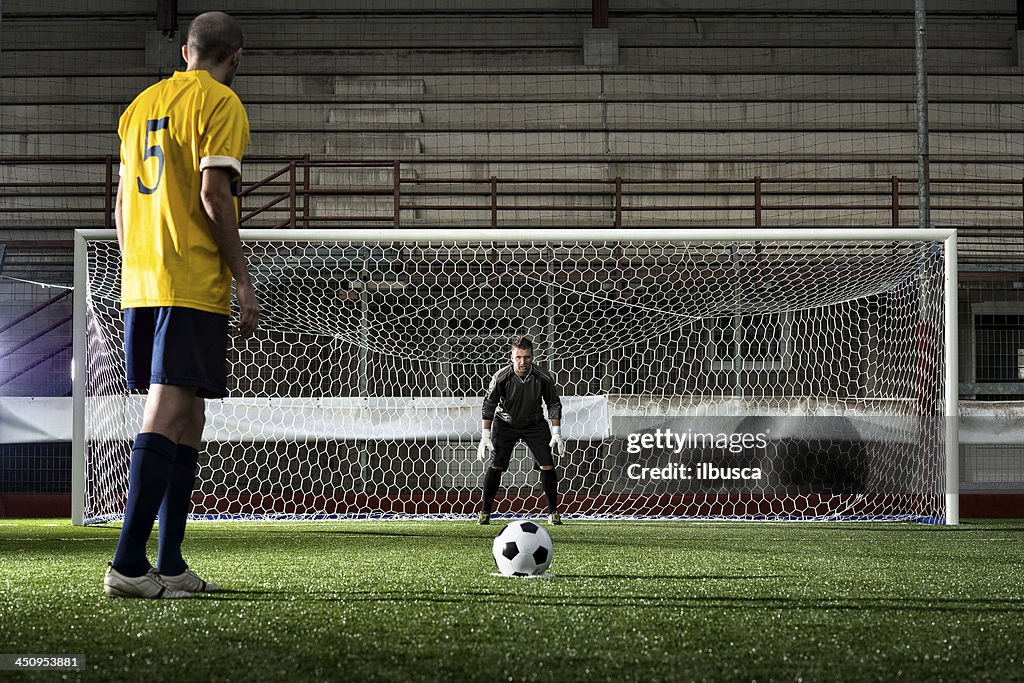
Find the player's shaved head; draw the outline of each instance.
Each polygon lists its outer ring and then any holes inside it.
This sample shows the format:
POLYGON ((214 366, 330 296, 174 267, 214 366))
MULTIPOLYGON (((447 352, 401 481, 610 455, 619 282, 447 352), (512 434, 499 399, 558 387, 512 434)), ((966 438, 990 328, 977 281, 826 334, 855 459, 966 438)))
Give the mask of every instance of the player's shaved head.
POLYGON ((191 23, 188 30, 187 41, 188 51, 199 60, 215 64, 221 64, 243 46, 243 35, 240 24, 231 16, 222 12, 207 12, 196 17, 191 23))

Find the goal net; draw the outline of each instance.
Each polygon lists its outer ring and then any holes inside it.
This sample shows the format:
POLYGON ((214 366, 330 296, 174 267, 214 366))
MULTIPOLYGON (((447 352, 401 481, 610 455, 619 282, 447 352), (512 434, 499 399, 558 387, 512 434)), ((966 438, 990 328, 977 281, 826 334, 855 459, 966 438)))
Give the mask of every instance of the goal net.
MULTIPOLYGON (((263 310, 260 330, 250 340, 234 340, 229 356, 229 399, 209 401, 193 514, 199 518, 467 517, 477 511, 485 464, 477 461, 482 395, 491 375, 509 360, 510 338, 528 333, 535 341, 536 363, 552 371, 560 388, 567 453, 559 462, 561 511, 569 517, 677 517, 743 519, 863 519, 956 521, 955 435, 947 420, 956 383, 954 357, 955 234, 944 230, 802 232, 798 231, 563 230, 559 231, 324 230, 320 231, 242 231, 263 310)), ((119 519, 124 511, 132 439, 140 427, 144 398, 126 391, 119 293, 119 252, 112 231, 78 231, 76 252, 75 521, 88 523, 119 519)), ((520 443, 496 503, 496 515, 541 515, 547 507, 531 457, 520 443)))

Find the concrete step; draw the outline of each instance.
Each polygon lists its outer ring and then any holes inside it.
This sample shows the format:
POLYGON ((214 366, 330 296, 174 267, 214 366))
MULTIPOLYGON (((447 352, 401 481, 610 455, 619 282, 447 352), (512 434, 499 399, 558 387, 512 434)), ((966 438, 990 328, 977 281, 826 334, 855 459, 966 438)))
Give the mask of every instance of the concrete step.
MULTIPOLYGON (((630 69, 659 69, 711 73, 748 72, 752 70, 831 73, 866 71, 890 73, 912 71, 914 67, 913 43, 906 46, 859 48, 825 47, 677 47, 620 46, 618 67, 630 69)), ((317 71, 343 73, 370 69, 415 71, 492 68, 519 69, 582 68, 582 49, 578 47, 532 47, 516 50, 451 49, 425 50, 421 49, 353 50, 329 55, 318 49, 313 63, 317 71)), ((1014 68, 1008 40, 1004 46, 964 48, 930 47, 927 58, 929 73, 1014 68)), ((253 49, 247 53, 245 67, 252 73, 310 69, 311 57, 274 51, 253 49), (297 61, 289 63, 290 56, 297 61)))
POLYGON ((0 195, 0 225, 21 221, 66 224, 72 220, 81 221, 84 216, 91 216, 85 222, 91 224, 104 223, 104 202, 102 196, 63 196, 59 197, 35 195, 0 195), (39 209, 45 209, 45 213, 39 213, 39 209))
POLYGON ((52 103, 51 106, 78 106, 88 103, 98 103, 124 108, 143 90, 161 79, 156 75, 130 75, 123 71, 118 75, 94 75, 86 74, 62 76, 29 76, 19 71, 17 76, 4 75, 4 104, 52 103))
POLYGON ((307 98, 330 99, 334 96, 336 75, 328 73, 309 73, 308 67, 293 75, 277 75, 278 71, 261 72, 252 68, 247 59, 245 68, 240 70, 232 86, 244 104, 248 104, 252 100, 257 98, 270 99, 277 102, 290 100, 301 101, 307 98))
MULTIPOLYGON (((549 13, 562 12, 589 12, 592 6, 585 0, 467 0, 458 4, 459 11, 467 13, 536 11, 549 13)), ((43 4, 26 0, 6 0, 5 14, 31 15, 73 14, 82 11, 80 0, 51 0, 43 4)), ((760 0, 754 9, 766 13, 788 12, 807 13, 823 11, 820 0, 760 0)), ((893 11, 892 0, 833 0, 828 3, 827 11, 879 13, 893 11)), ((89 9, 94 12, 123 12, 143 14, 152 11, 152 5, 146 0, 90 0, 89 9)), ((685 7, 688 12, 696 13, 736 11, 751 11, 751 4, 742 0, 687 0, 685 7)), ((281 12, 282 8, 279 0, 223 0, 218 5, 223 11, 238 13, 281 12)), ((349 14, 365 14, 371 12, 415 12, 424 10, 423 3, 412 0, 376 0, 369 10, 358 4, 349 14)), ((288 5, 288 10, 295 13, 310 14, 324 11, 324 0, 292 0, 288 5)), ((965 10, 965 3, 961 0, 929 0, 929 11, 956 12, 965 10)), ((1013 0, 992 0, 983 6, 993 12, 1013 12, 1013 0)), ((180 2, 179 7, 183 20, 204 9, 204 5, 191 2, 180 2)), ((648 11, 653 14, 663 7, 668 10, 672 6, 664 2, 661 6, 652 6, 648 11)))
MULTIPOLYGON (((486 100, 515 103, 534 102, 641 102, 653 100, 683 102, 762 102, 773 101, 856 102, 912 102, 916 99, 913 74, 838 74, 816 73, 784 74, 719 73, 596 73, 575 69, 560 73, 472 73, 424 74, 398 78, 362 76, 240 74, 233 86, 247 107, 313 100, 315 104, 352 104, 363 100, 385 103, 459 103, 486 100)), ((160 80, 158 75, 126 75, 39 76, 4 76, 5 104, 58 103, 62 105, 97 103, 123 108, 144 88, 160 80)), ((1017 72, 955 75, 931 74, 929 78, 929 100, 934 104, 948 101, 1020 103, 1024 100, 1024 81, 1017 72)))
MULTIPOLYGON (((331 106, 327 111, 327 122, 330 128, 364 128, 368 130, 378 130, 382 127, 395 128, 421 128, 424 124, 423 109, 412 107, 377 106, 365 107, 345 107, 331 106)), ((259 123, 264 124, 262 118, 259 123)))
MULTIPOLYGON (((622 19, 616 20, 613 27, 619 34, 620 47, 663 46, 697 46, 702 47, 739 46, 848 47, 859 49, 897 46, 914 48, 915 28, 910 6, 906 13, 847 16, 785 14, 777 16, 727 15, 697 17, 684 15, 622 19)), ((991 16, 959 17, 944 16, 933 13, 928 19, 927 34, 929 46, 937 49, 991 47, 1003 47, 1009 31, 1013 31, 1013 19, 1010 14, 997 19, 991 16)))
POLYGON ((390 159, 421 154, 424 148, 421 138, 417 136, 369 135, 327 135, 324 153, 328 156, 347 158, 374 157, 385 156, 390 159))
MULTIPOLYGON (((316 217, 343 216, 349 218, 391 218, 394 214, 394 207, 393 198, 385 196, 381 197, 329 197, 318 196, 310 199, 308 206, 309 215, 316 217)), ((416 212, 410 209, 403 212, 403 217, 416 218, 416 212)))
MULTIPOLYGON (((824 9, 820 0, 759 0, 755 6, 743 0, 687 0, 684 11, 697 17, 709 13, 717 15, 727 12, 777 14, 781 12, 796 14, 816 14, 839 12, 882 15, 901 8, 905 14, 911 10, 902 6, 895 9, 891 0, 831 0, 824 9)), ((535 12, 540 14, 591 13, 591 4, 585 0, 465 0, 458 3, 458 13, 470 15, 479 14, 535 12)), ((24 17, 81 14, 83 10, 81 0, 51 0, 41 3, 24 0, 6 0, 5 15, 24 17)), ((415 0, 376 0, 372 5, 355 4, 346 10, 342 4, 334 13, 349 16, 385 13, 421 13, 427 10, 442 12, 415 0)), ((89 0, 89 12, 102 15, 119 13, 149 15, 153 5, 147 0, 89 0)), ((241 15, 265 13, 280 16, 283 9, 279 0, 223 0, 217 5, 224 11, 241 15)), ((977 3, 965 3, 961 0, 930 0, 927 7, 930 12, 970 14, 977 3)), ((288 12, 307 15, 326 12, 324 0, 291 0, 286 8, 288 12)), ((1014 0, 987 0, 982 6, 982 12, 1013 14, 1014 0)), ((186 22, 197 13, 205 10, 205 5, 193 2, 180 2, 179 7, 182 21, 186 22)), ((670 2, 637 9, 654 17, 674 8, 670 2)), ((450 9, 443 14, 452 14, 450 9)))
MULTIPOLYGON (((239 80, 259 74, 355 73, 409 71, 441 71, 483 69, 528 70, 583 69, 582 47, 578 45, 508 48, 460 47, 456 48, 270 49, 255 47, 246 50, 239 80)), ((914 48, 912 44, 859 47, 814 46, 751 46, 745 47, 620 45, 617 69, 659 69, 711 73, 762 71, 836 73, 860 72, 907 73, 914 69, 914 48)), ((56 74, 158 75, 169 71, 146 65, 143 48, 81 52, 58 50, 6 51, 0 57, 0 69, 5 73, 45 76, 56 74)), ((969 70, 984 73, 996 69, 1011 71, 1017 68, 1009 45, 1010 31, 1002 44, 955 47, 930 46, 926 66, 931 74, 969 70)))
MULTIPOLYGON (((460 11, 544 11, 589 10, 589 5, 582 4, 580 0, 470 0, 458 3, 460 11)), ((291 0, 284 9, 279 0, 224 0, 217 6, 224 11, 244 17, 248 13, 265 13, 281 14, 283 10, 307 15, 325 11, 325 3, 321 0, 291 0)), ((28 0, 5 0, 5 14, 16 13, 20 15, 76 14, 82 11, 82 0, 56 0, 42 4, 28 0)), ((411 0, 377 0, 370 5, 348 3, 353 7, 348 14, 361 14, 381 12, 421 11, 425 8, 422 3, 411 0)), ((111 12, 152 13, 152 3, 147 0, 90 0, 89 9, 93 12, 111 12)), ((178 3, 182 21, 186 22, 194 15, 206 9, 206 5, 186 0, 178 3)), ((875 5, 879 0, 866 0, 866 5, 875 5)), ((932 0, 940 4, 950 0, 932 0)), ((346 6, 342 3, 333 3, 342 8, 346 6)))
MULTIPOLYGON (((395 88, 377 88, 375 77, 345 77, 352 85, 336 100, 329 96, 326 84, 313 83, 301 95, 288 85, 293 79, 282 76, 239 77, 235 86, 246 105, 263 102, 272 103, 295 96, 314 101, 350 103, 366 100, 376 103, 456 104, 488 100, 502 103, 673 102, 768 102, 772 101, 853 102, 912 102, 917 99, 913 74, 839 74, 817 73, 767 74, 735 73, 647 73, 638 71, 597 74, 573 68, 561 73, 497 73, 425 74, 415 77, 424 84, 406 95, 395 88), (366 84, 355 85, 357 80, 370 81, 366 84)), ((933 74, 929 76, 929 100, 933 103, 950 102, 998 102, 1018 105, 1024 98, 1024 80, 1014 71, 1002 73, 970 74, 933 74)))
MULTIPOLYGON (((378 168, 319 168, 310 170, 310 177, 312 185, 316 187, 333 188, 372 189, 391 189, 394 185, 394 169, 390 167, 378 168)), ((401 175, 406 178, 414 178, 418 175, 416 169, 402 169, 401 175)))
POLYGON ((87 17, 76 14, 82 11, 81 6, 68 16, 49 16, 37 19, 13 16, 14 12, 5 3, 3 22, 3 37, 4 51, 55 49, 73 51, 81 59, 91 50, 99 48, 105 50, 144 49, 146 32, 157 30, 155 19, 142 16, 133 17, 124 15, 111 17, 99 12, 87 17))
POLYGON ((273 134, 253 135, 248 153, 251 156, 308 154, 333 158, 350 159, 391 159, 420 155, 423 150, 423 145, 418 135, 335 134, 286 132, 273 134))
MULTIPOLYGON (((4 53, 0 53, 0 71, 5 74, 16 74, 20 76, 35 75, 41 77, 70 74, 86 76, 91 74, 126 75, 135 75, 158 74, 160 70, 146 66, 145 48, 141 46, 121 48, 101 48, 94 45, 86 50, 72 51, 59 49, 7 50, 5 45, 4 53)), ((6 29, 3 34, 5 40, 12 31, 6 29)), ((5 21, 4 28, 8 28, 5 21)))
MULTIPOLYGON (((693 47, 619 47, 620 67, 655 67, 670 70, 685 70, 715 73, 760 69, 764 71, 838 73, 855 71, 908 72, 914 68, 915 54, 912 44, 905 46, 873 46, 869 49, 833 47, 786 47, 782 48, 753 46, 741 49, 714 47, 705 48, 693 47)), ((994 68, 1010 69, 1014 67, 1008 42, 1006 47, 995 46, 970 49, 930 47, 926 57, 926 68, 931 73, 994 68)))
MULTIPOLYGON (((330 50, 321 48, 276 50, 247 47, 238 80, 260 74, 308 74, 369 73, 392 73, 396 71, 436 71, 486 68, 523 69, 572 68, 582 64, 581 48, 573 46, 561 48, 534 48, 518 50, 477 48, 399 49, 352 49, 330 50)), ((144 49, 125 48, 120 50, 97 50, 96 57, 62 50, 40 50, 0 53, 0 72, 44 77, 56 74, 107 75, 136 75, 168 73, 179 67, 176 63, 167 68, 146 66, 144 49)))
MULTIPOLYGON (((810 130, 825 129, 916 130, 916 105, 912 103, 821 103, 817 102, 747 103, 712 102, 708 103, 585 103, 425 104, 418 107, 340 107, 329 105, 249 105, 250 120, 253 129, 275 127, 282 129, 310 127, 328 130, 362 129, 368 131, 439 130, 492 131, 519 130, 702 130, 725 131, 750 130, 810 130)), ((1021 108, 1019 104, 1001 103, 937 103, 929 109, 930 130, 1018 130, 1021 126, 1021 108)))
MULTIPOLYGON (((615 103, 427 104, 417 107, 392 105, 277 104, 273 105, 251 104, 247 106, 251 129, 261 132, 299 130, 390 132, 445 130, 486 131, 529 130, 710 130, 719 131, 764 130, 911 130, 916 129, 916 105, 912 103, 849 102, 845 103, 787 102, 615 103)), ((0 105, 0 124, 6 132, 43 131, 59 120, 63 131, 92 132, 115 129, 123 107, 109 104, 68 107, 56 105, 0 105)), ((934 103, 929 109, 929 124, 932 131, 969 130, 1015 131, 1021 128, 1022 110, 1018 103, 934 103)))
POLYGON ((0 238, 5 239, 8 233, 18 233, 25 238, 34 238, 35 233, 57 230, 65 231, 69 233, 76 229, 85 228, 104 228, 105 224, 101 214, 69 211, 52 214, 18 214, 0 213, 0 238))
POLYGON ((417 129, 424 125, 422 110, 417 107, 405 105, 347 105, 319 104, 248 104, 246 108, 252 129, 275 129, 282 130, 311 128, 327 130, 342 129, 364 129, 370 132, 382 129, 417 129))
MULTIPOLYGON (((608 99, 660 99, 757 102, 774 100, 847 101, 915 101, 916 88, 913 74, 829 74, 825 73, 755 74, 732 73, 712 74, 704 73, 622 74, 613 73, 604 75, 600 88, 608 99)), ((999 101, 1017 104, 1024 99, 1024 80, 1014 73, 957 75, 931 74, 928 80, 928 92, 931 103, 953 99, 977 102, 999 101)), ((433 93, 440 87, 428 82, 428 90, 433 93)), ((534 87, 541 87, 543 81, 538 80, 534 87)))
POLYGON ((334 78, 333 87, 333 93, 344 98, 395 98, 406 97, 421 98, 426 92, 426 87, 424 79, 415 77, 409 78, 384 78, 339 76, 334 78))
MULTIPOLYGON (((584 32, 592 26, 589 8, 567 13, 457 10, 443 13, 424 12, 423 8, 408 13, 374 12, 335 14, 329 11, 287 15, 246 13, 240 17, 249 49, 408 47, 458 48, 478 46, 512 48, 581 44, 584 32)), ((823 13, 812 15, 788 12, 773 16, 762 12, 694 15, 692 10, 614 18, 611 28, 619 33, 620 45, 746 45, 773 44, 881 46, 914 44, 914 21, 909 7, 896 14, 890 11, 873 15, 864 13, 833 16, 823 13)), ((151 17, 108 16, 98 13, 86 19, 77 14, 36 20, 20 16, 5 18, 11 35, 5 35, 5 51, 57 45, 72 50, 87 50, 97 45, 113 48, 145 46, 146 33, 157 29, 151 17)), ((928 43, 937 48, 1001 44, 1015 24, 1012 11, 1000 16, 985 14, 949 16, 933 12, 928 24, 928 43)))
MULTIPOLYGON (((253 135, 248 155, 308 154, 347 159, 396 159, 426 154, 441 157, 553 157, 584 158, 600 156, 621 157, 640 156, 653 157, 763 158, 854 157, 864 160, 899 157, 916 158, 916 132, 841 132, 775 132, 742 131, 728 132, 621 132, 459 132, 451 133, 422 131, 401 135, 300 133, 294 132, 253 135)), ((1016 163, 1024 153, 1024 130, 1016 132, 934 132, 930 137, 930 153, 936 158, 970 161, 987 159, 992 163, 1016 163)), ((56 155, 73 153, 116 154, 119 146, 116 134, 87 133, 25 134, 0 134, 0 146, 10 155, 56 155)))
MULTIPOLYGON (((518 156, 557 157, 631 156, 668 157, 704 156, 721 158, 738 157, 790 158, 823 157, 891 158, 897 156, 916 157, 916 134, 911 132, 765 132, 596 132, 472 133, 435 133, 420 131, 414 139, 424 154, 439 156, 483 157, 518 156)), ((1024 131, 1015 133, 1005 132, 968 133, 932 133, 930 143, 932 156, 941 158, 986 159, 996 162, 1015 160, 1024 150, 1024 131)), ((366 150, 369 155, 373 153, 372 147, 359 140, 370 136, 328 135, 329 152, 344 156, 352 150, 366 150)), ((291 149, 303 149, 297 138, 291 149)))
MULTIPOLYGON (((56 183, 87 183, 93 185, 88 190, 98 192, 107 179, 107 171, 103 162, 81 163, 47 163, 28 162, 16 164, 0 164, 0 183, 14 183, 46 187, 51 187, 56 183)), ((111 178, 116 185, 118 176, 118 165, 116 156, 112 159, 111 178)), ((8 193, 17 191, 13 188, 2 188, 0 193, 8 193)))
MULTIPOLYGON (((82 4, 79 0, 56 0, 52 2, 41 3, 30 0, 6 0, 4 8, 5 21, 12 21, 12 16, 19 16, 27 19, 34 16, 47 17, 54 15, 64 16, 81 13, 83 9, 82 4)), ((89 11, 99 14, 106 13, 149 14, 153 9, 152 4, 146 0, 90 0, 88 7, 89 11)))

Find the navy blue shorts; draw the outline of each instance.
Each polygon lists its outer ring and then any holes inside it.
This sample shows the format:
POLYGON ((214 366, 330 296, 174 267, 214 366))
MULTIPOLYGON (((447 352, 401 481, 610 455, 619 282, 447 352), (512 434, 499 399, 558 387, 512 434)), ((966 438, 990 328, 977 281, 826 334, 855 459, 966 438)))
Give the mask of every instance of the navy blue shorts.
POLYGON ((222 398, 227 396, 226 375, 229 319, 227 315, 211 313, 184 307, 145 307, 124 310, 126 369, 128 389, 139 392, 147 390, 152 383, 196 388, 198 398, 222 398))
POLYGON ((492 442, 494 446, 494 451, 491 466, 504 471, 508 469, 513 450, 519 441, 524 441, 535 461, 534 469, 538 469, 542 466, 553 466, 554 462, 550 446, 551 432, 548 422, 542 419, 527 427, 514 427, 499 419, 494 419, 492 423, 492 442))

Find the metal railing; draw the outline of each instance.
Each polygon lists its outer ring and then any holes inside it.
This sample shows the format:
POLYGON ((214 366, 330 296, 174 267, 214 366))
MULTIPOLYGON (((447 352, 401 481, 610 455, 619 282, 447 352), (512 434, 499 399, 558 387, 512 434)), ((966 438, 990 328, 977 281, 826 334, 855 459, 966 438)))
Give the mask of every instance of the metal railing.
MULTIPOLYGON (((349 223, 378 223, 400 228, 408 217, 418 214, 435 214, 434 223, 498 227, 514 220, 528 221, 530 213, 557 212, 567 225, 582 222, 623 229, 660 213, 663 221, 679 220, 682 224, 697 224, 727 213, 735 227, 797 227, 810 224, 824 211, 864 212, 864 225, 899 227, 913 222, 904 218, 917 212, 917 179, 904 177, 706 178, 670 179, 659 178, 483 177, 420 177, 405 169, 425 165, 398 161, 358 161, 314 160, 307 156, 246 158, 246 166, 277 167, 241 189, 241 224, 290 228, 349 223), (314 181, 318 173, 339 169, 389 169, 386 183, 340 186, 314 181), (354 203, 372 201, 373 212, 360 212, 354 203)), ((0 166, 52 168, 54 176, 72 166, 93 166, 95 180, 42 182, 30 180, 0 182, 0 225, 10 216, 61 216, 63 226, 69 221, 86 226, 112 227, 118 160, 114 155, 95 157, 0 157, 0 166)), ((963 217, 955 227, 988 229, 988 234, 1019 234, 1012 229, 1024 225, 1024 178, 931 178, 930 191, 934 212, 959 212, 963 217), (1008 228, 994 229, 989 216, 997 214, 1008 228)))
MULTIPOLYGON (((437 213, 436 223, 459 222, 459 215, 471 217, 464 224, 499 227, 506 216, 526 213, 558 212, 578 218, 605 215, 602 226, 626 228, 629 214, 687 214, 688 222, 697 223, 713 214, 747 214, 740 223, 751 228, 765 227, 772 216, 786 216, 787 220, 772 227, 790 227, 807 223, 802 214, 833 211, 885 212, 887 225, 900 228, 905 214, 917 212, 917 179, 894 176, 882 178, 703 178, 679 179, 508 177, 422 177, 403 175, 402 162, 314 161, 307 157, 289 160, 276 172, 245 188, 242 195, 259 205, 243 212, 243 223, 260 217, 275 227, 301 227, 346 222, 378 222, 401 228, 405 212, 437 213), (332 188, 310 182, 314 171, 340 168, 390 168, 390 184, 374 187, 332 188), (366 215, 354 211, 337 212, 315 207, 317 200, 349 198, 388 198, 389 212, 366 215)), ((933 178, 930 182, 935 211, 955 211, 967 214, 1000 214, 1010 224, 1024 226, 1024 179, 986 178, 933 178)), ((978 227, 989 227, 989 221, 979 221, 978 227)), ((1020 235, 1010 228, 1003 234, 1020 235)), ((864 224, 881 225, 877 219, 864 224)))

